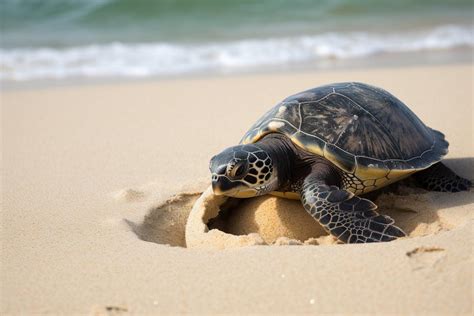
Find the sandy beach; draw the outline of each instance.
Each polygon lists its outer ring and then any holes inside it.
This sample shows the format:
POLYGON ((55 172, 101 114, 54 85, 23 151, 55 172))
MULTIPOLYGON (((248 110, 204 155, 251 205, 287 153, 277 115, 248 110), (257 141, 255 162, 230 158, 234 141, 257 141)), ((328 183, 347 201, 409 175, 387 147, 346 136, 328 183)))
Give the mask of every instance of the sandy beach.
POLYGON ((411 188, 399 188, 397 193, 379 195, 377 202, 382 213, 392 216, 410 236, 390 243, 355 245, 337 244, 314 225, 305 225, 307 218, 300 205, 267 197, 252 202, 225 222, 226 232, 238 235, 259 233, 267 245, 228 248, 224 242, 221 250, 185 248, 185 225, 193 204, 210 183, 209 159, 224 148, 236 144, 249 127, 267 110, 288 95, 331 82, 359 81, 385 88, 406 103, 427 125, 443 132, 451 146, 445 163, 463 177, 474 180, 473 92, 474 68, 470 63, 445 65, 263 74, 245 74, 215 77, 115 83, 1 91, 2 138, 1 275, 0 314, 5 315, 53 314, 118 315, 212 314, 387 314, 473 315, 473 247, 474 191, 453 194, 429 192, 411 188))

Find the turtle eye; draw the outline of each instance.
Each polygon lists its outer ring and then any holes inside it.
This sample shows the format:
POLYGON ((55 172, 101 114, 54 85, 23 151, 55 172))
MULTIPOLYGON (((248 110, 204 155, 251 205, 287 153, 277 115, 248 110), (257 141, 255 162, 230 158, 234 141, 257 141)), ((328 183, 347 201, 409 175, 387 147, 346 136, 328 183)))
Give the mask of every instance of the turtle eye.
POLYGON ((239 178, 243 176, 246 170, 246 163, 242 161, 234 164, 232 166, 228 172, 228 175, 232 178, 239 178))

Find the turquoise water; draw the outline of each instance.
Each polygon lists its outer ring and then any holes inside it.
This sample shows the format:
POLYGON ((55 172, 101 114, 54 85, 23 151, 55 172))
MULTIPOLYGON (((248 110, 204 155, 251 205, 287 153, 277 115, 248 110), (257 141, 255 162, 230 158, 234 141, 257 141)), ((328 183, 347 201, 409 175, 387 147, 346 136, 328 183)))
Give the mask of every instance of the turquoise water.
POLYGON ((336 59, 358 59, 373 55, 473 48, 473 1, 380 1, 370 0, 360 1, 338 0, 313 1, 305 0, 284 1, 278 0, 249 1, 203 0, 62 0, 1 0, 0 77, 4 80, 27 80, 47 78, 88 77, 136 77, 184 74, 196 72, 229 72, 262 67, 310 63, 317 64, 336 59))

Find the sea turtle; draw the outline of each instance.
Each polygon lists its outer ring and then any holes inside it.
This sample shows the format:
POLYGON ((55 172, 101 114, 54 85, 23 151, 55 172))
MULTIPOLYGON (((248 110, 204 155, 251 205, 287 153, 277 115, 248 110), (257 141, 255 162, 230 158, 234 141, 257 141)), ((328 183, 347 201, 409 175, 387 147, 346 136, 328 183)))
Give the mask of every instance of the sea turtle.
POLYGON ((404 232, 394 224, 394 220, 375 211, 377 206, 370 200, 357 196, 383 187, 413 174, 420 186, 429 190, 448 192, 470 190, 471 182, 458 176, 440 161, 447 152, 448 144, 442 133, 426 126, 404 103, 383 89, 357 82, 348 82, 325 85, 293 95, 280 102, 255 123, 244 136, 238 146, 228 148, 212 158, 210 164, 214 194, 240 198, 247 198, 270 193, 284 197, 300 199, 307 212, 322 225, 325 230, 344 243, 359 243, 389 241, 405 236, 404 232))

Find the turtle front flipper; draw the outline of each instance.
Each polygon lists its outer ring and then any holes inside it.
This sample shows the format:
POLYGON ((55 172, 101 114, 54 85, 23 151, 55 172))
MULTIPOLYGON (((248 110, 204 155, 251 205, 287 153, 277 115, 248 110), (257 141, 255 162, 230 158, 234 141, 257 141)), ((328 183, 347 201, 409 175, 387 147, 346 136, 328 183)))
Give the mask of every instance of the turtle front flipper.
POLYGON ((419 184, 423 188, 431 191, 448 192, 452 192, 469 191, 472 186, 472 182, 459 176, 441 162, 439 162, 426 169, 421 171, 414 174, 414 177, 419 184))
POLYGON ((361 198, 346 190, 341 189, 336 186, 330 186, 320 179, 311 176, 304 183, 301 192, 301 197, 304 207, 323 227, 327 231, 341 241, 347 243, 361 243, 390 241, 406 235, 401 229, 394 225, 394 220, 387 216, 378 214, 375 210, 377 207, 374 203, 366 199, 361 198))

